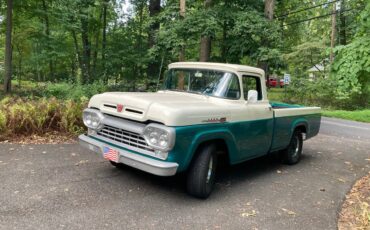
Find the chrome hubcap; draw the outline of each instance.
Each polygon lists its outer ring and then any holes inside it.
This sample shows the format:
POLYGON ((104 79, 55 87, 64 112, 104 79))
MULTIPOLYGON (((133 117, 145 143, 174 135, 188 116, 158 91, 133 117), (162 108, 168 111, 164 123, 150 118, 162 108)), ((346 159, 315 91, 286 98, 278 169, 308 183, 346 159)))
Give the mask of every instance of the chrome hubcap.
POLYGON ((292 148, 295 148, 292 156, 295 158, 296 157, 297 157, 299 150, 299 138, 297 137, 295 137, 295 146, 292 148))
POLYGON ((213 169, 213 158, 211 157, 209 162, 207 176, 206 183, 209 183, 210 180, 212 175, 213 169))

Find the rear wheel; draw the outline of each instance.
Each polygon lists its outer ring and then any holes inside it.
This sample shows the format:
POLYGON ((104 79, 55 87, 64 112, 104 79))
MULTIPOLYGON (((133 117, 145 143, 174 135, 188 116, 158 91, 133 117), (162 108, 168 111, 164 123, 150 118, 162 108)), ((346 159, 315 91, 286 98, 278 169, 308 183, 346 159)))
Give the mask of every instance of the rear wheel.
POLYGON ((281 155, 282 159, 282 162, 286 164, 291 165, 295 164, 299 162, 302 154, 303 138, 302 132, 299 130, 295 130, 293 134, 289 144, 287 148, 283 150, 282 151, 281 155))
POLYGON ((211 193, 213 189, 215 182, 215 176, 218 159, 217 160, 216 147, 214 144, 210 144, 201 148, 192 163, 189 170, 187 177, 187 192, 191 195, 200 198, 207 198, 211 193))

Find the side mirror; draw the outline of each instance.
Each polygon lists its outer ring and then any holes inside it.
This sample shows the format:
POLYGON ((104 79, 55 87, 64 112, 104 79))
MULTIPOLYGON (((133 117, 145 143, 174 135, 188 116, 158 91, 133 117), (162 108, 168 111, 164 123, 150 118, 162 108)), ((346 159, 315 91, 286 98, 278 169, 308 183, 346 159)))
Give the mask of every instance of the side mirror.
POLYGON ((258 99, 258 92, 255 90, 249 90, 248 93, 248 99, 247 97, 248 103, 256 103, 258 99))

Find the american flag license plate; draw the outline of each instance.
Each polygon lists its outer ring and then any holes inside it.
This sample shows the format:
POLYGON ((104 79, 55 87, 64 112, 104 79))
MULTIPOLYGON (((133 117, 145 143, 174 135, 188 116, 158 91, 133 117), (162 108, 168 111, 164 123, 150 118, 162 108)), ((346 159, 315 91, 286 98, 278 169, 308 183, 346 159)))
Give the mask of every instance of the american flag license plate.
POLYGON ((103 157, 108 160, 118 163, 119 159, 119 151, 113 149, 108 147, 103 147, 103 157))

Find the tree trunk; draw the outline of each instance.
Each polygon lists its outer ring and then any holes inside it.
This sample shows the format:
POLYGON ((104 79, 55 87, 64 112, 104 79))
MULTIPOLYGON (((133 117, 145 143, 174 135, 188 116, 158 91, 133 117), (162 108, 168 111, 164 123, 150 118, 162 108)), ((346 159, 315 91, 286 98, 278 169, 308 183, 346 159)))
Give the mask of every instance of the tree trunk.
MULTIPOLYGON (((185 18, 186 8, 186 0, 180 0, 180 20, 184 19, 185 18)), ((181 71, 180 74, 178 82, 178 88, 179 90, 183 90, 184 88, 184 83, 185 77, 183 73, 181 71)), ((181 62, 185 61, 185 45, 182 45, 180 48, 179 57, 179 61, 181 62)), ((185 43, 185 38, 182 39, 184 40, 183 42, 185 43)))
POLYGON ((82 59, 81 61, 81 56, 78 44, 76 32, 73 29, 72 31, 72 35, 74 43, 75 49, 76 54, 79 66, 79 67, 81 70, 81 72, 83 68, 82 59))
MULTIPOLYGON (((265 17, 267 20, 272 21, 274 17, 274 14, 275 0, 265 0, 264 9, 264 13, 265 17)), ((261 62, 257 65, 265 71, 265 75, 268 83, 267 85, 269 89, 270 88, 269 81, 269 65, 267 61, 263 61, 261 62)), ((264 42, 263 40, 264 46, 268 47, 269 45, 266 40, 264 42)))
POLYGON ((208 36, 204 36, 201 38, 200 47, 200 56, 199 58, 201 62, 208 62, 210 58, 211 50, 211 38, 208 36))
POLYGON ((330 59, 330 63, 333 63, 334 59, 334 49, 335 45, 336 29, 336 3, 333 3, 333 7, 332 12, 333 12, 332 16, 331 37, 331 42, 330 59))
MULTIPOLYGON (((210 58, 211 50, 211 37, 208 35, 201 37, 200 45, 200 49, 199 58, 201 62, 208 62, 210 58)), ((212 0, 205 0, 204 3, 205 9, 207 10, 210 8, 212 4, 212 0)))
MULTIPOLYGON (((148 43, 150 48, 152 48, 155 44, 155 37, 160 27, 160 24, 158 20, 156 20, 150 24, 150 26, 148 36, 148 43)), ((159 14, 161 9, 161 4, 160 6, 161 1, 159 0, 150 0, 149 3, 149 15, 151 19, 151 20, 159 14)))
POLYGON ((106 49, 107 39, 106 35, 107 23, 107 6, 109 2, 109 0, 105 0, 104 2, 103 11, 103 24, 102 41, 102 62, 103 78, 104 82, 108 82, 108 80, 106 74, 106 67, 105 63, 106 55, 106 49))
MULTIPOLYGON (((43 15, 44 17, 45 34, 47 38, 47 50, 49 53, 50 49, 50 43, 49 45, 50 39, 50 27, 48 13, 48 8, 45 0, 42 0, 42 6, 44 13, 43 15)), ((49 76, 50 80, 52 80, 54 76, 54 64, 52 58, 49 57, 49 72, 50 70, 49 76)))
POLYGON ((12 68, 12 36, 11 38, 12 32, 12 18, 13 4, 13 0, 7 0, 7 8, 6 27, 6 31, 5 52, 5 65, 4 86, 4 92, 7 93, 11 92, 11 88, 12 68))
MULTIPOLYGON (((150 0, 149 3, 149 15, 152 21, 149 28, 148 39, 149 48, 153 48, 155 46, 156 40, 155 38, 158 31, 160 29, 160 25, 159 21, 154 18, 159 14, 161 9, 160 0, 150 0)), ((157 66, 158 62, 156 57, 153 57, 153 59, 149 64, 148 62, 148 67, 147 72, 148 78, 152 78, 152 79, 156 76, 157 76, 159 70, 158 70, 157 66)))
POLYGON ((95 34, 95 47, 93 52, 92 69, 92 75, 93 75, 95 79, 95 77, 97 74, 97 61, 99 49, 99 43, 101 31, 100 32, 101 26, 101 22, 103 17, 104 5, 103 7, 100 11, 99 16, 99 21, 97 30, 95 34))
POLYGON ((346 31, 346 17, 344 13, 346 9, 345 4, 345 0, 341 0, 340 11, 340 16, 339 14, 340 20, 340 28, 339 41, 341 45, 345 45, 347 44, 346 31))
MULTIPOLYGON (((186 10, 186 0, 180 0, 180 19, 184 19, 185 18, 186 10)), ((185 45, 182 45, 180 48, 179 60, 180 62, 185 61, 185 45)))
POLYGON ((222 45, 221 54, 221 58, 226 64, 227 60, 227 44, 226 44, 228 29, 227 22, 225 19, 223 23, 222 34, 222 42, 221 47, 222 45))
MULTIPOLYGON (((82 52, 82 83, 85 84, 90 82, 90 60, 91 50, 89 38, 89 29, 88 31, 89 26, 88 17, 88 13, 87 15, 83 15, 81 18, 81 36, 83 49, 82 52)), ((89 5, 85 6, 88 7, 88 6, 89 5)))
POLYGON ((275 0, 265 0, 265 6, 264 11, 265 17, 269 20, 273 20, 274 14, 274 12, 275 0))

